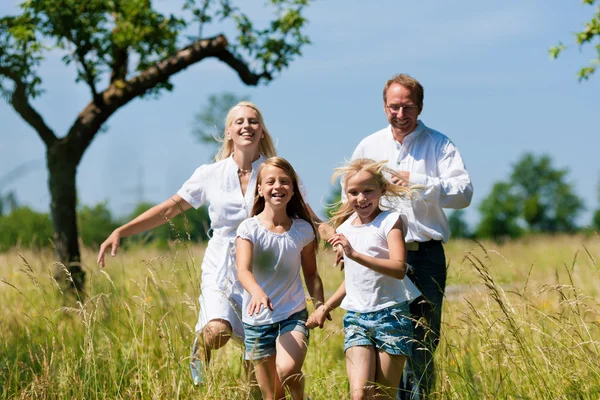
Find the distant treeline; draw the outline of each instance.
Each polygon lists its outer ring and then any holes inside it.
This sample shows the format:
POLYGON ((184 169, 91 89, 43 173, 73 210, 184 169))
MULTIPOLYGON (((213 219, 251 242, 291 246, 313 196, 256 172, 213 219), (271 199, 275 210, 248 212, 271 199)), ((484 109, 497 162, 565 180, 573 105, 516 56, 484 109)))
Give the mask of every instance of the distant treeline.
MULTIPOLYGON (((49 214, 35 211, 30 208, 14 204, 3 216, 0 212, 0 251, 6 251, 16 246, 28 248, 51 248, 53 244, 53 236, 54 232, 49 214)), ((151 231, 125 239, 124 244, 145 242, 159 247, 165 247, 174 240, 181 239, 196 242, 203 242, 208 240, 208 232, 210 225, 207 208, 202 207, 198 209, 190 209, 183 215, 178 216, 168 223, 151 231)), ((81 243, 88 247, 97 248, 110 234, 115 228, 152 207, 151 203, 140 203, 128 217, 121 219, 113 217, 106 203, 100 203, 94 206, 83 206, 78 209, 78 225, 81 243)))

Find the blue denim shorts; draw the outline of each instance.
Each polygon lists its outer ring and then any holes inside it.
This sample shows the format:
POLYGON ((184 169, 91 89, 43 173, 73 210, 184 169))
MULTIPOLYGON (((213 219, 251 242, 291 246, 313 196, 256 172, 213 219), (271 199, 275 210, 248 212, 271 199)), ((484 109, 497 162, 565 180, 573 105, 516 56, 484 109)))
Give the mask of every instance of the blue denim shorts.
POLYGON ((308 342, 309 335, 309 331, 306 326, 306 322, 308 318, 308 311, 304 309, 293 314, 286 319, 272 324, 260 325, 255 326, 244 323, 245 341, 245 360, 256 360, 276 355, 276 341, 279 336, 287 332, 298 331, 302 332, 306 337, 308 342))
POLYGON ((344 351, 351 347, 358 346, 372 346, 389 354, 411 356, 413 329, 410 317, 409 303, 404 302, 383 309, 375 312, 363 313, 348 311, 343 319, 344 330, 345 334, 344 347, 344 351))

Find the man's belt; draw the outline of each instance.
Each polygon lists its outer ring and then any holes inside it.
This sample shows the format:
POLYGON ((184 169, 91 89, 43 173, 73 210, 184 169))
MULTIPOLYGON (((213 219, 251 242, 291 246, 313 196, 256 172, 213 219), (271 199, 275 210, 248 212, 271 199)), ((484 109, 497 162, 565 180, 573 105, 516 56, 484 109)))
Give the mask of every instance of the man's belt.
POLYGON ((405 244, 405 247, 407 251, 416 251, 423 250, 427 248, 436 246, 441 244, 441 240, 428 240, 430 241, 422 242, 409 242, 405 244))

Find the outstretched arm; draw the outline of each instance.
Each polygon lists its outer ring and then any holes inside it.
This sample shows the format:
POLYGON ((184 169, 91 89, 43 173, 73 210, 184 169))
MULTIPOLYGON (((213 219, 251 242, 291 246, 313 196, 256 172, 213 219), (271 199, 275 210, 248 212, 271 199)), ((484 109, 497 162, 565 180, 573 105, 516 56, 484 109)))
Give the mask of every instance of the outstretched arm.
POLYGON ((148 231, 163 224, 191 207, 189 203, 183 199, 177 193, 167 200, 151 208, 131 221, 114 230, 108 238, 101 245, 98 255, 97 262, 103 268, 105 264, 105 253, 110 247, 111 251, 111 256, 115 257, 119 244, 121 238, 148 231))

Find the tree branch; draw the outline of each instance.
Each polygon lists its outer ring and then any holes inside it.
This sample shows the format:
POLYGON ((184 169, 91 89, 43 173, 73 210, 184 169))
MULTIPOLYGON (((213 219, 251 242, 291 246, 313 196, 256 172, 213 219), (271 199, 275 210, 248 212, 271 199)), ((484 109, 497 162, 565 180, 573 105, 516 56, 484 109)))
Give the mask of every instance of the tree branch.
POLYGON ((271 75, 265 72, 258 74, 251 71, 246 63, 227 50, 228 42, 224 34, 212 38, 199 40, 180 50, 176 54, 161 61, 151 66, 136 76, 128 80, 118 80, 110 84, 106 90, 99 94, 102 99, 102 108, 98 107, 94 101, 90 102, 78 116, 67 136, 73 145, 72 149, 81 157, 101 127, 115 111, 133 99, 144 94, 148 91, 160 84, 168 81, 170 77, 190 66, 208 57, 215 57, 224 62, 237 72, 244 83, 248 85, 256 85, 262 79, 271 79, 271 75))
POLYGON ((48 148, 58 139, 52 130, 47 125, 40 114, 36 111, 30 103, 27 94, 27 85, 23 83, 19 76, 5 68, 0 68, 0 74, 12 80, 15 86, 11 96, 10 102, 19 115, 36 131, 48 148))

